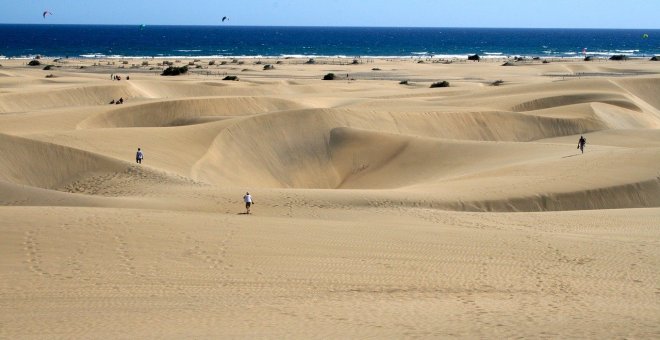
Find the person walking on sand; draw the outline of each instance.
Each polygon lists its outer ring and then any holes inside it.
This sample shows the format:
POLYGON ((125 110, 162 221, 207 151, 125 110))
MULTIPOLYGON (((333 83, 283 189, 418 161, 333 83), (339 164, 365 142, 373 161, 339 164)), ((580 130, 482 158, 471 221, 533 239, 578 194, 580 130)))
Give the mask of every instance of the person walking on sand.
POLYGON ((136 154, 136 163, 141 164, 144 157, 143 153, 139 147, 136 154))
POLYGON ((578 142, 578 147, 581 151, 583 155, 584 152, 584 147, 586 143, 586 139, 581 135, 581 136, 578 142))
POLYGON ((253 203, 254 203, 251 196, 249 192, 246 192, 245 196, 243 197, 244 199, 246 210, 246 214, 250 214, 250 208, 253 203))

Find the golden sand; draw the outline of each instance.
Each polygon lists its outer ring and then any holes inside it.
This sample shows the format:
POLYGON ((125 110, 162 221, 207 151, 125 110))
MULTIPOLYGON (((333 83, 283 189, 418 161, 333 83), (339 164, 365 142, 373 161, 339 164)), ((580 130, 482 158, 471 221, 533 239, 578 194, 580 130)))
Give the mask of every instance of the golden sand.
POLYGON ((515 338, 659 338, 660 328, 660 65, 647 61, 530 63, 504 68, 497 62, 416 63, 410 60, 365 60, 361 65, 341 65, 339 60, 321 60, 313 66, 291 58, 268 70, 248 59, 244 65, 197 62, 187 76, 159 77, 156 60, 141 61, 84 60, 42 61, 58 66, 49 71, 25 66, 25 60, 2 60, 0 80, 0 338, 408 338, 515 338), (248 190, 256 200, 251 214, 246 216, 242 197, 248 190), (575 147, 581 133, 588 139, 584 155, 575 147), (144 163, 137 165, 134 156, 138 146, 145 152, 144 163), (450 88, 429 88, 431 82, 449 80, 450 88), (329 71, 339 76, 335 81, 320 80, 329 71), (240 81, 221 81, 225 75, 239 75, 240 81), (109 80, 112 73, 122 75, 122 81, 109 80), (122 97, 124 105, 107 104, 122 97))

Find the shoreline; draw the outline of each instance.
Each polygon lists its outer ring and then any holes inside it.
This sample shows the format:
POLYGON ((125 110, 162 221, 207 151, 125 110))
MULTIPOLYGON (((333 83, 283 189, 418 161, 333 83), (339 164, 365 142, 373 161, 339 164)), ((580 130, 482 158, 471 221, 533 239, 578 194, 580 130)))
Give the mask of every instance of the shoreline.
MULTIPOLYGON (((122 59, 169 59, 173 58, 182 59, 344 59, 349 60, 358 59, 393 60, 457 60, 466 59, 474 54, 446 54, 396 56, 364 55, 357 56, 337 55, 236 55, 171 55, 145 56, 111 55, 93 54, 79 55, 74 57, 68 56, 52 56, 37 54, 25 56, 8 56, 0 55, 0 60, 21 60, 42 59, 62 59, 85 60, 100 60, 109 59, 113 60, 122 59)), ((508 60, 518 58, 534 60, 542 60, 546 59, 559 60, 584 60, 585 55, 575 56, 537 55, 499 54, 492 53, 483 55, 477 54, 483 60, 500 60, 504 59, 508 60)), ((608 59, 613 56, 624 56, 630 60, 642 60, 652 58, 659 54, 637 55, 626 53, 604 53, 592 52, 585 56, 598 60, 603 60, 608 59)))

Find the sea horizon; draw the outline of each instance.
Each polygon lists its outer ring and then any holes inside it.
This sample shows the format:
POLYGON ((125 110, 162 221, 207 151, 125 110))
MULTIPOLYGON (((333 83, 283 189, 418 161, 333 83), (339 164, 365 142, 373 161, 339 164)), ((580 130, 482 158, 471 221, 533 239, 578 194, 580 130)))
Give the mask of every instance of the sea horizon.
POLYGON ((587 27, 504 27, 482 26, 360 26, 338 25, 333 26, 323 25, 244 25, 222 24, 218 25, 204 24, 146 24, 142 23, 126 24, 92 24, 70 23, 4 23, 0 22, 0 26, 5 25, 43 26, 124 26, 131 27, 144 25, 149 26, 180 27, 250 27, 273 28, 369 28, 414 29, 504 29, 559 30, 637 30, 660 31, 660 28, 619 28, 587 27))

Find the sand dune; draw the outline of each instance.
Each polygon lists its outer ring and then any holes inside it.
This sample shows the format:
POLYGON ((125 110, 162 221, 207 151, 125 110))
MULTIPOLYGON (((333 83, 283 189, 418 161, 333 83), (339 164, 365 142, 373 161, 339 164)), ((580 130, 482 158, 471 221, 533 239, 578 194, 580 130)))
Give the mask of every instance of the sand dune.
POLYGON ((131 90, 131 87, 120 85, 99 85, 95 86, 91 86, 67 88, 20 93, 5 94, 0 96, 0 113, 17 112, 59 107, 101 105, 106 104, 113 99, 118 99, 121 97, 128 99, 138 96, 139 94, 131 90), (34 100, 35 97, 40 99, 34 100))
POLYGON ((654 63, 642 61, 590 63, 571 61, 504 67, 498 62, 442 64, 379 60, 359 65, 283 63, 270 72, 247 64, 248 72, 227 64, 177 77, 160 77, 146 70, 131 70, 131 81, 111 82, 108 74, 129 71, 84 61, 85 72, 65 67, 54 70, 55 78, 44 78, 46 71, 26 68, 22 61, 6 60, 0 73, 0 250, 0 338, 188 338, 192 337, 421 338, 655 338, 660 334, 658 305, 660 192, 660 73, 654 63), (246 216, 242 197, 247 190, 254 195, 253 213, 246 216), (575 147, 580 134, 588 139, 584 155, 575 147), (428 88, 432 81, 450 80, 450 88, 428 88), (138 146, 145 152, 144 164, 134 163, 138 146), (238 74, 240 82, 221 81, 223 74, 238 74), (336 81, 319 80, 330 71, 342 76, 336 81), (127 101, 122 105, 107 105, 121 96, 127 101))
POLYGON ((40 142, 22 138, 0 135, 0 155, 6 160, 2 164, 0 179, 8 182, 40 188, 74 192, 84 192, 90 194, 97 194, 116 195, 117 190, 121 190, 124 194, 131 193, 143 186, 152 186, 156 184, 173 184, 190 183, 194 181, 147 168, 138 167, 129 163, 120 161, 85 151, 53 144, 40 142))
POLYGON ((87 152, 46 143, 42 143, 23 138, 0 135, 0 152, 3 158, 1 175, 3 180, 47 189, 53 189, 79 178, 79 176, 97 171, 112 173, 121 170, 121 164, 100 156, 87 152))
MULTIPOLYGON (((259 186, 282 187, 333 188, 343 181, 342 176, 337 174, 331 163, 331 132, 338 127, 350 127, 389 133, 396 133, 431 138, 501 141, 532 140, 574 134, 597 125, 572 119, 558 119, 502 112, 422 113, 400 112, 383 115, 375 112, 359 112, 348 110, 315 109, 262 115, 239 121, 220 133, 206 155, 197 165, 198 179, 217 184, 240 184, 259 183, 259 186), (246 142, 235 143, 236 139, 246 142), (224 167, 229 163, 235 166, 224 167), (269 127, 265 132, 263 126, 269 127)), ((377 147, 383 158, 393 151, 386 144, 377 147)), ((421 170, 414 167, 399 169, 404 172, 410 169, 421 170)))
POLYGON ((632 95, 638 98, 651 106, 657 110, 660 110, 660 99, 657 95, 657 89, 660 84, 660 79, 654 78, 647 78, 645 79, 628 79, 616 80, 615 83, 623 88, 627 94, 632 95))
POLYGON ((156 127, 188 125, 239 116, 276 111, 291 110, 303 107, 297 103, 275 98, 240 97, 216 98, 201 98, 161 101, 150 103, 124 106, 87 119, 79 124, 79 128, 132 127, 156 127))

